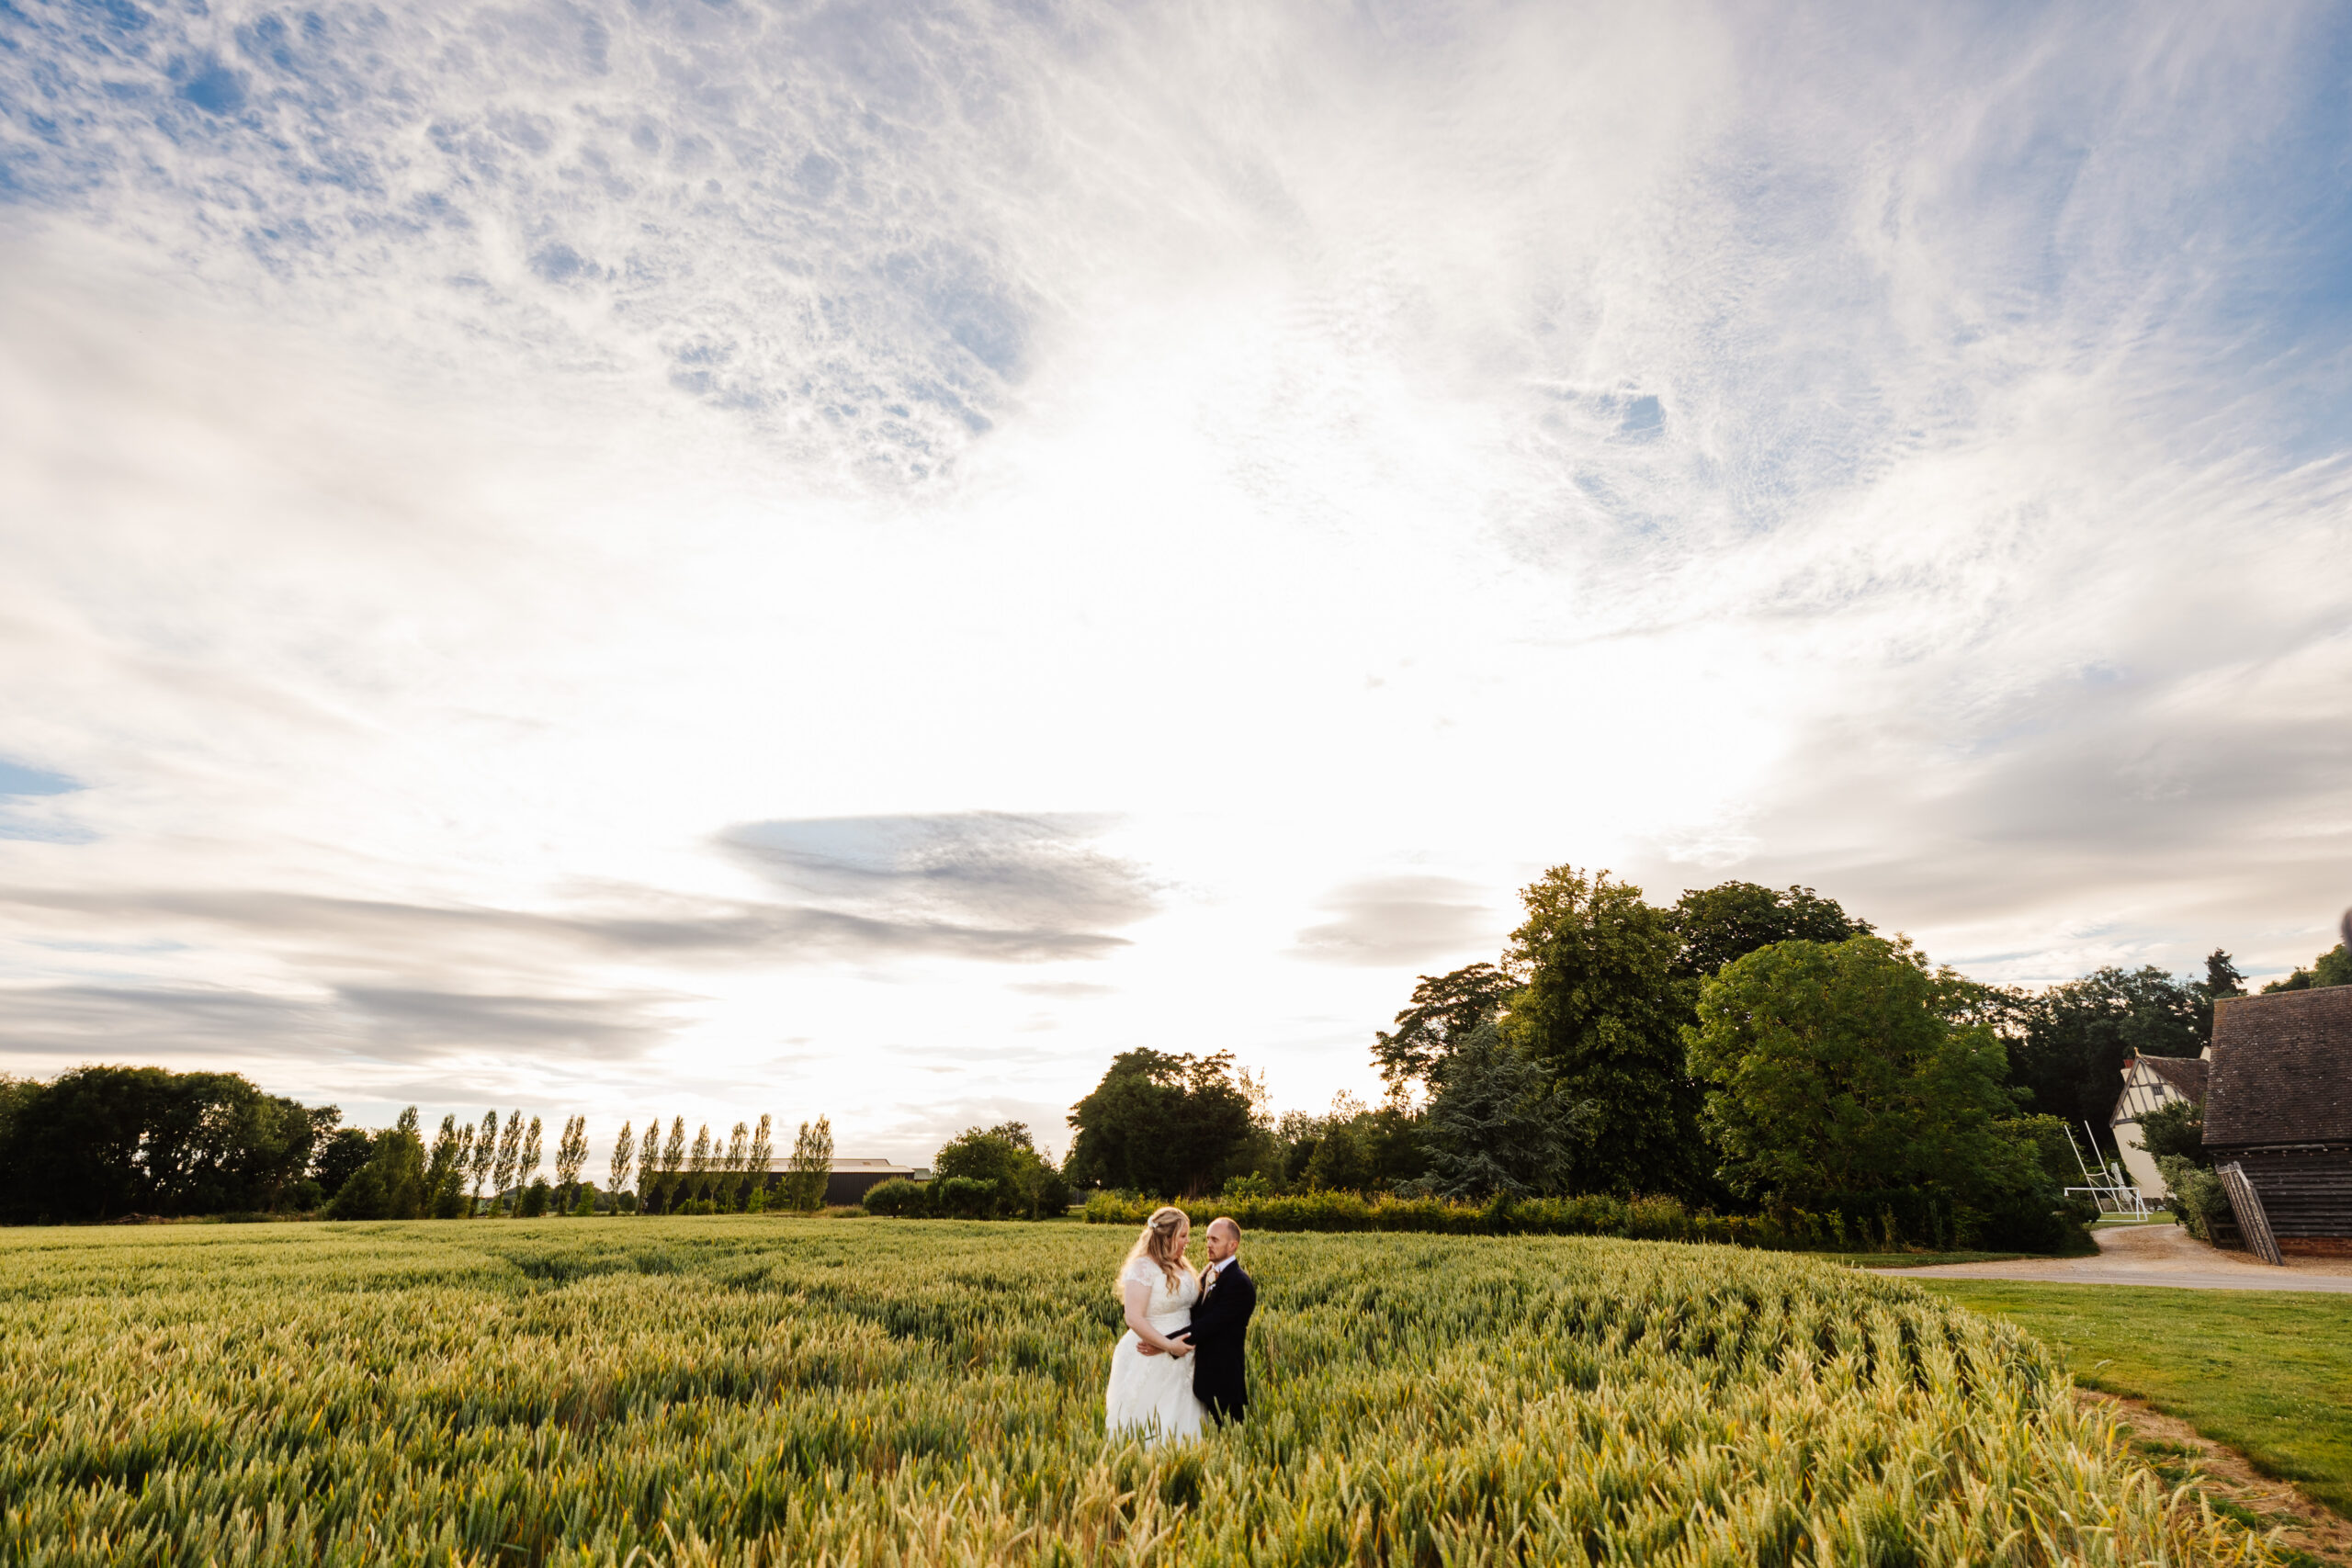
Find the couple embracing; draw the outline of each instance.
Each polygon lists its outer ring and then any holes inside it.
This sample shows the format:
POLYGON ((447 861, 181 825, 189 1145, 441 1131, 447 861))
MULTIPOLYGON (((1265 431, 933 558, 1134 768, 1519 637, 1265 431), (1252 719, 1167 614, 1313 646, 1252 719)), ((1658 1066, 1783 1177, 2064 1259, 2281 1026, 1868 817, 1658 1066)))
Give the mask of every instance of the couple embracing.
POLYGON ((1210 1223, 1205 1235, 1206 1266, 1196 1275, 1185 1259, 1191 1224, 1182 1210, 1163 1206, 1151 1215, 1122 1266, 1119 1282, 1127 1329, 1115 1348, 1106 1393, 1106 1430, 1114 1438, 1131 1430, 1143 1433, 1147 1446, 1197 1438, 1203 1433, 1204 1411, 1220 1424, 1241 1417, 1248 1402, 1244 1356, 1246 1330, 1255 1306, 1255 1285, 1239 1263, 1240 1233, 1234 1220, 1221 1217, 1210 1223))

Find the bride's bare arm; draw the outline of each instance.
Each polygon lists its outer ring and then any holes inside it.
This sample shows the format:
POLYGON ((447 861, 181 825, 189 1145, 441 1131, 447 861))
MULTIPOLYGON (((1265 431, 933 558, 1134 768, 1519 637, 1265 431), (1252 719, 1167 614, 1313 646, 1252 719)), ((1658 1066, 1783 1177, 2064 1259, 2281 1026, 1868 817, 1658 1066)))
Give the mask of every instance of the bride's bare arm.
POLYGON ((1129 1280, 1123 1281, 1125 1323, 1145 1346, 1167 1355, 1181 1357, 1190 1352, 1192 1346, 1183 1340, 1170 1338, 1152 1327, 1148 1320, 1148 1308, 1154 1288, 1147 1282, 1129 1280))

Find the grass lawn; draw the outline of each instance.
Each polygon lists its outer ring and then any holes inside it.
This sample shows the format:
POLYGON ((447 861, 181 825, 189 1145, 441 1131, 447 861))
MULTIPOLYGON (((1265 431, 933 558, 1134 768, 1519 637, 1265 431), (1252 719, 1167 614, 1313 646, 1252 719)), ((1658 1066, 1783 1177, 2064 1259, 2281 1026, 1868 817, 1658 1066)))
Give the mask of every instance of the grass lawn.
POLYGON ((2144 1401, 2246 1456, 2262 1472, 2294 1482, 2336 1512, 2352 1517, 2352 1296, 1943 1279, 1917 1281, 1939 1295, 2024 1327, 2064 1357, 2079 1385, 2144 1401))
POLYGON ((1836 1253, 1816 1255, 1860 1269, 1907 1269, 1955 1264, 2012 1261, 2036 1256, 2014 1252, 1962 1251, 1938 1252, 1922 1251, 1918 1252, 1854 1253, 1836 1253))

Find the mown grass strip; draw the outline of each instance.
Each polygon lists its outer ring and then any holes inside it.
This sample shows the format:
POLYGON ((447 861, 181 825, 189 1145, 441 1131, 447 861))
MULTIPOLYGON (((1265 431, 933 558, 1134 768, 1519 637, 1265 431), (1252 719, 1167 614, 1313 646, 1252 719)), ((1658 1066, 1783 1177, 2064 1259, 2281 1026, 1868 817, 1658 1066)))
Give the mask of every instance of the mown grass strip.
POLYGON ((2054 1348, 2082 1385, 2134 1398, 2188 1421, 2205 1436, 2244 1453, 2263 1473, 2293 1482, 2335 1511, 2352 1517, 2352 1297, 2333 1294, 1935 1279, 1917 1282, 1938 1295, 2020 1325, 2054 1348))

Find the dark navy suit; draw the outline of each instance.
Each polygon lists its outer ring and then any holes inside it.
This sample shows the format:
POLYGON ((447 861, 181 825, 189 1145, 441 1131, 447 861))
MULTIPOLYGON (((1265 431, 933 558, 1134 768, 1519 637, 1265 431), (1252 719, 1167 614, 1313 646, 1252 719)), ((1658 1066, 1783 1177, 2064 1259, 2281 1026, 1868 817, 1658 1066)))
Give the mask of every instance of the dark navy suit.
POLYGON ((1254 1283, 1236 1258, 1216 1275, 1212 1287, 1192 1311, 1190 1327, 1182 1332, 1195 1347, 1192 1356, 1193 1392, 1219 1423, 1243 1416, 1248 1402, 1245 1354, 1246 1331, 1256 1304, 1254 1283))

